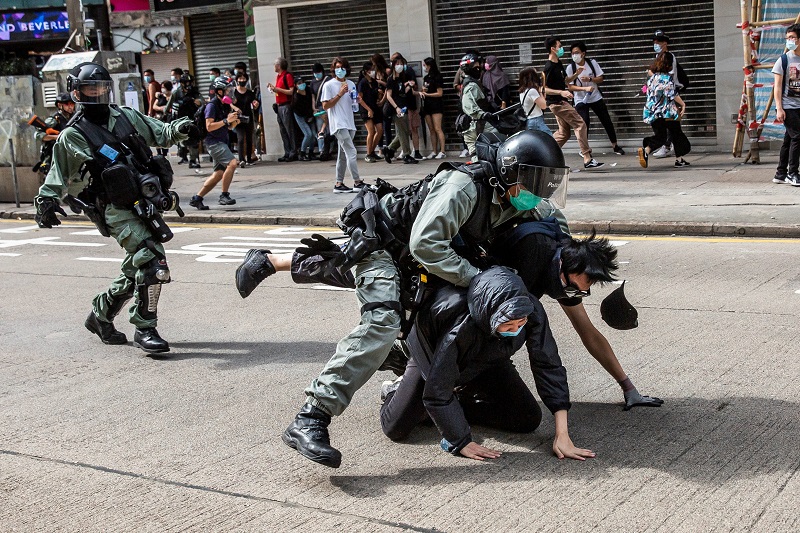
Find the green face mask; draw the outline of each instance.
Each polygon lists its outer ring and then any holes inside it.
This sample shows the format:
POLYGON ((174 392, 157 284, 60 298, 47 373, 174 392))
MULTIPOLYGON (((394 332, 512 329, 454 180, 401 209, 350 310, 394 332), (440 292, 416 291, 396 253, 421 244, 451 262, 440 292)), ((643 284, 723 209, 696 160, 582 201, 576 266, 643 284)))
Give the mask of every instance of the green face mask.
POLYGON ((509 201, 513 207, 519 211, 525 211, 533 209, 541 202, 542 198, 535 195, 529 191, 525 190, 521 190, 517 196, 510 197, 509 201))
POLYGON ((562 58, 565 53, 564 47, 562 46, 556 51, 557 55, 557 57, 562 58))

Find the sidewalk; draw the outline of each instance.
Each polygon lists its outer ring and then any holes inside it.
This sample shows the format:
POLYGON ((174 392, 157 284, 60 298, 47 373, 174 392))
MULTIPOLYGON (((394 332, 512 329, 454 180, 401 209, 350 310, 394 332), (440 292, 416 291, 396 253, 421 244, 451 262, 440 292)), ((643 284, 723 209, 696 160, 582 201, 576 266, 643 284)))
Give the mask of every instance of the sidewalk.
MULTIPOLYGON (((692 167, 677 169, 673 167, 673 159, 651 159, 649 169, 641 169, 633 148, 624 156, 616 156, 609 149, 605 154, 597 150, 594 156, 606 166, 592 171, 584 170, 577 154, 567 153, 567 163, 573 166, 565 214, 573 231, 586 231, 595 226, 600 233, 699 235, 765 237, 800 237, 800 188, 771 183, 778 157, 777 151, 763 153, 761 165, 746 165, 728 154, 700 153, 688 157, 692 167)), ((332 193, 336 161, 324 161, 286 163, 264 162, 237 171, 230 193, 238 202, 233 207, 216 204, 219 188, 206 197, 206 203, 212 209, 201 212, 189 206, 188 201, 210 173, 212 164, 203 162, 198 174, 184 165, 175 165, 175 189, 181 197, 186 217, 179 219, 173 212, 166 215, 167 220, 194 223, 286 224, 308 226, 330 226, 353 195, 332 193)), ((359 162, 359 170, 366 182, 381 177, 398 186, 404 186, 432 172, 444 161, 461 161, 453 157, 444 160, 426 161, 416 165, 359 162)), ((29 203, 18 209, 11 203, 0 203, 0 218, 32 219, 35 211, 29 203)), ((344 183, 353 185, 348 175, 344 183)))

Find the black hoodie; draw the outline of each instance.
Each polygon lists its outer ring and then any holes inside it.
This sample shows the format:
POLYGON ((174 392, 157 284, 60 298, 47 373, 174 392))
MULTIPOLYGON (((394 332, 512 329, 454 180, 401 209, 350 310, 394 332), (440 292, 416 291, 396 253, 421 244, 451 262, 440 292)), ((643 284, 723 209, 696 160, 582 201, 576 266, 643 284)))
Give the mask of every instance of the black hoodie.
POLYGON ((454 392, 456 386, 465 384, 496 363, 509 359, 526 343, 537 390, 543 402, 551 412, 570 408, 566 371, 562 364, 550 330, 545 312, 538 300, 528 294, 521 279, 509 269, 502 267, 493 267, 474 277, 468 289, 450 286, 440 289, 427 305, 419 311, 414 328, 409 336, 408 346, 426 382, 423 393, 423 403, 442 435, 451 445, 451 451, 456 453, 472 440, 470 428, 454 392), (495 330, 503 322, 524 317, 529 319, 517 337, 500 337, 495 330))

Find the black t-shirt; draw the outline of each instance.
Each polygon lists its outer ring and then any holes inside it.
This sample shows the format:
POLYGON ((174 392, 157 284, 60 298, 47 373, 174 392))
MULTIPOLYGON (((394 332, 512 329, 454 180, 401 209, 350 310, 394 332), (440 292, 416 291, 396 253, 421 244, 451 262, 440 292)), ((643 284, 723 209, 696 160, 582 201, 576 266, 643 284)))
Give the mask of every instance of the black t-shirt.
MULTIPOLYGON (((544 66, 544 71, 546 78, 546 87, 552 89, 562 91, 567 89, 567 85, 565 80, 566 74, 564 66, 560 61, 554 62, 548 60, 544 66)), ((567 99, 559 95, 554 95, 546 94, 546 104, 558 104, 563 102, 567 99)))
POLYGON ((379 98, 378 91, 379 87, 377 81, 363 78, 357 83, 357 91, 361 96, 364 103, 374 112, 378 112, 378 107, 377 103, 379 98))
MULTIPOLYGON (((444 87, 444 82, 443 78, 440 74, 436 75, 429 74, 424 77, 423 84, 423 92, 428 93, 434 93, 438 91, 438 89, 444 87)), ((443 97, 428 97, 423 100, 423 108, 426 114, 443 113, 443 97)))
POLYGON ((387 83, 387 87, 391 90, 391 96, 398 108, 406 107, 409 110, 417 110, 417 104, 416 99, 411 92, 410 88, 406 93, 407 88, 406 83, 411 80, 404 71, 399 76, 390 78, 387 83))
POLYGON ((312 101, 312 97, 310 89, 307 84, 305 94, 302 94, 296 89, 293 95, 291 106, 293 112, 304 118, 309 118, 313 116, 312 101))
POLYGON ((253 116, 252 104, 256 99, 255 93, 252 90, 248 89, 243 93, 239 93, 237 89, 233 91, 233 102, 236 107, 239 108, 242 114, 249 117, 253 116))
POLYGON ((321 79, 317 80, 315 77, 310 83, 310 89, 313 94, 314 102, 314 109, 318 111, 322 110, 321 93, 320 89, 324 83, 330 79, 330 76, 325 75, 321 79))

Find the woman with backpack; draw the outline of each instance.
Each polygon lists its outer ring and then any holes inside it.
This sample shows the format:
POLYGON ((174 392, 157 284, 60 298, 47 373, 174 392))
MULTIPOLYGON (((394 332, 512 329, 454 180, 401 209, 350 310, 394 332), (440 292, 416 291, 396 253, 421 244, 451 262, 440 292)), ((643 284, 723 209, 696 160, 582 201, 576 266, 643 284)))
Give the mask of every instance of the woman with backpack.
POLYGON ((301 145, 298 156, 300 161, 312 161, 313 148, 315 141, 315 136, 312 130, 310 123, 314 118, 312 95, 306 82, 298 75, 295 79, 295 90, 292 98, 291 107, 294 114, 295 121, 303 135, 303 139, 301 145))
POLYGON ((526 121, 525 125, 525 129, 545 132, 552 136, 552 132, 545 123, 543 115, 543 111, 547 106, 544 95, 541 94, 542 88, 542 78, 540 73, 533 67, 526 67, 519 72, 519 86, 521 109, 526 121))
POLYGON ((647 168, 650 154, 666 144, 668 132, 671 137, 676 157, 674 167, 680 167, 689 166, 689 162, 685 161, 682 156, 688 154, 691 148, 690 142, 682 130, 680 122, 686 111, 685 103, 676 92, 675 84, 670 72, 673 68, 673 55, 667 52, 660 52, 650 67, 652 74, 647 83, 647 98, 643 112, 643 121, 651 125, 654 135, 643 139, 643 147, 638 149, 639 162, 643 168, 647 168))

